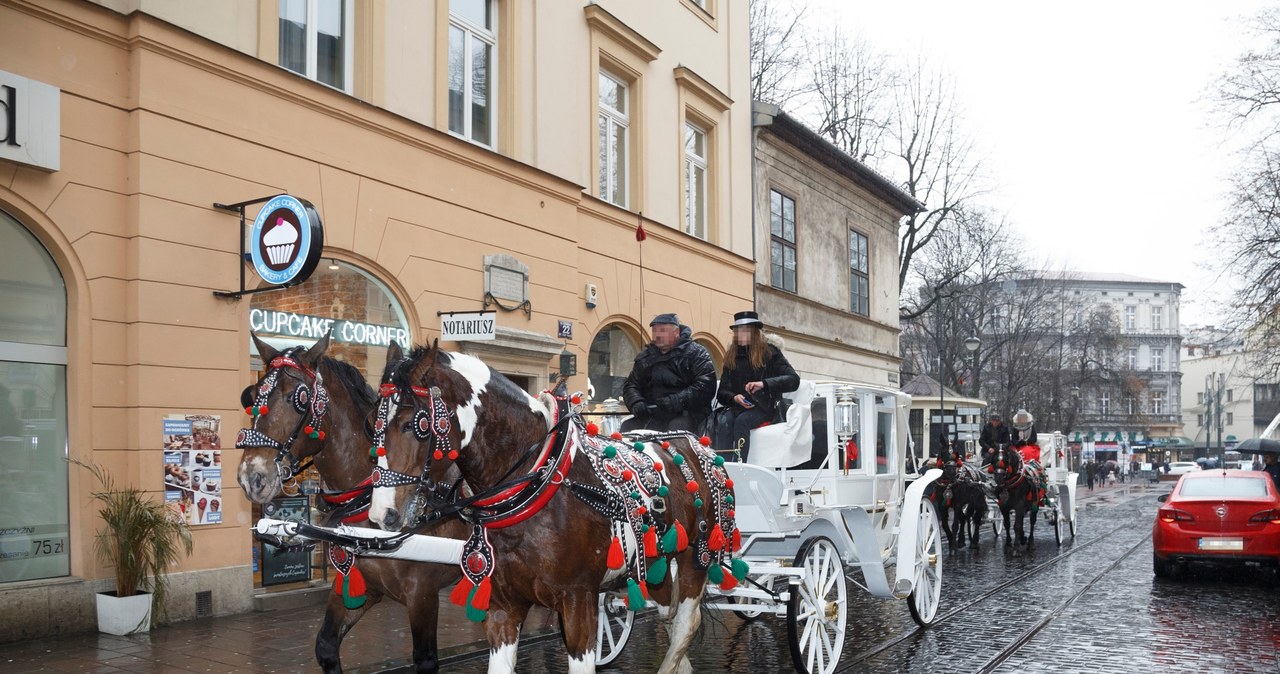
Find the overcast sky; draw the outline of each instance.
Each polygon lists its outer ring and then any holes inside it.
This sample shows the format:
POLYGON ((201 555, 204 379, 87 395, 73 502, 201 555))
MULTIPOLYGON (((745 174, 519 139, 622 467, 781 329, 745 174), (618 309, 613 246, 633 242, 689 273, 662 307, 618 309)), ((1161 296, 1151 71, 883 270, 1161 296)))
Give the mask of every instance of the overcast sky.
POLYGON ((831 13, 881 51, 905 57, 920 52, 955 76, 965 113, 997 191, 988 201, 996 210, 1006 212, 1036 259, 1082 271, 1126 273, 1184 284, 1182 326, 1214 322, 1213 306, 1224 291, 1205 230, 1220 219, 1225 177, 1235 163, 1227 133, 1209 112, 1208 87, 1248 45, 1241 20, 1274 3, 1260 0, 1085 0, 1066 4, 1004 0, 894 0, 886 3, 861 0, 811 0, 811 12, 831 13))

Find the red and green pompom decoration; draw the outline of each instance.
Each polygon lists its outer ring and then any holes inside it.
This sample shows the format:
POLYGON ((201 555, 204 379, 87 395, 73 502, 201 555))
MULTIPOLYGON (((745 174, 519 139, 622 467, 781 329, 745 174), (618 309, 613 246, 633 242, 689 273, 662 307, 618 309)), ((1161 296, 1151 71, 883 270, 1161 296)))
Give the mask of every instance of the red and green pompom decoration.
POLYGON ((670 447, 670 442, 668 441, 662 441, 661 446, 664 450, 668 450, 670 447))
POLYGON ((386 455, 385 447, 375 445, 370 448, 370 454, 371 458, 382 457, 386 455))
POLYGON ((266 415, 269 411, 269 407, 265 404, 260 406, 254 406, 246 407, 245 410, 246 414, 254 416, 266 415))
POLYGON ((603 452, 605 457, 611 459, 616 457, 617 453, 617 447, 610 445, 605 447, 603 452))
POLYGON ((699 486, 696 480, 691 480, 686 483, 686 489, 690 494, 695 493, 699 491, 699 486))
POLYGON ((477 586, 464 574, 459 582, 450 595, 450 600, 453 604, 465 607, 467 618, 474 622, 483 622, 487 616, 491 595, 491 585, 489 577, 485 577, 477 586))
POLYGON ((599 429, 598 425, 593 422, 586 423, 585 429, 586 433, 591 436, 595 436, 599 434, 599 429))
POLYGON ((612 539, 607 555, 607 564, 608 568, 615 570, 622 568, 625 562, 625 557, 621 542, 619 538, 615 535, 612 539))
POLYGON ((645 447, 643 442, 638 441, 633 443, 633 449, 637 451, 643 451, 645 447))
POLYGON ((358 567, 352 564, 348 573, 337 572, 334 582, 334 592, 342 597, 344 605, 347 609, 357 609, 364 605, 367 599, 366 594, 366 585, 365 580, 358 567))
POLYGON ((704 435, 699 438, 699 444, 704 447, 709 447, 711 442, 709 436, 704 435))
POLYGON ((616 431, 611 433, 609 437, 613 440, 617 441, 622 439, 622 433, 616 431))

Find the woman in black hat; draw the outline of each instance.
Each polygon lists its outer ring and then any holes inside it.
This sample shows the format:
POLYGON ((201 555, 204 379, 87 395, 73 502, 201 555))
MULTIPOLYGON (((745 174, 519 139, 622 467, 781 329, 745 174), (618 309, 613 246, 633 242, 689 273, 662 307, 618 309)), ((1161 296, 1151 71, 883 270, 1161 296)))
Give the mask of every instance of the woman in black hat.
POLYGON ((736 312, 731 328, 734 336, 734 345, 727 351, 716 399, 734 415, 731 447, 740 451, 742 460, 746 460, 749 448, 750 430, 772 421, 782 393, 794 391, 799 387, 800 379, 779 348, 767 342, 763 332, 764 325, 753 311, 736 312))

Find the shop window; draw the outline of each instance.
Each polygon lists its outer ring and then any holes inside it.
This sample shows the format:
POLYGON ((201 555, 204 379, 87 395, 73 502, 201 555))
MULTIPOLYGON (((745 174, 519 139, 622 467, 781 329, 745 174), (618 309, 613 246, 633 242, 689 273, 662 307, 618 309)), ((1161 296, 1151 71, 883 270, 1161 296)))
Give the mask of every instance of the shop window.
MULTIPOLYGON (((351 364, 365 374, 366 379, 374 388, 378 385, 384 368, 387 346, 394 340, 407 350, 412 344, 408 322, 400 303, 380 280, 360 268, 328 259, 320 264, 313 275, 304 284, 284 290, 254 295, 249 310, 250 329, 273 346, 282 349, 300 345, 311 346, 330 329, 332 333, 327 355, 351 364)), ((251 370, 261 371, 261 364, 255 360, 251 364, 251 370)), ((251 355, 257 356, 254 347, 250 344, 251 355)))
POLYGON ((27 229, 7 214, 0 212, 0 305, 0 456, 4 456, 0 477, 0 582, 23 581, 69 575, 66 378, 66 285, 50 254, 27 229))
MULTIPOLYGON (((380 280, 358 267, 326 258, 306 282, 298 286, 278 291, 253 295, 249 310, 249 329, 277 349, 312 345, 331 330, 331 336, 326 355, 350 364, 362 372, 370 386, 377 389, 385 366, 387 347, 392 340, 407 349, 413 344, 409 323, 398 300, 380 280)), ((298 563, 287 558, 273 561, 255 545, 255 584, 285 590, 292 589, 308 579, 306 573, 296 578, 277 573, 281 564, 298 563)), ((278 498, 272 505, 278 517, 287 512, 293 517, 318 523, 305 498, 278 498)), ((263 365, 251 340, 249 345, 251 381, 256 381, 263 371, 263 365)), ((328 573, 329 566, 321 546, 312 553, 311 566, 328 573)), ((320 485, 320 476, 313 466, 299 478, 305 487, 320 485)), ((263 514, 259 505, 253 504, 251 515, 255 520, 263 514)))

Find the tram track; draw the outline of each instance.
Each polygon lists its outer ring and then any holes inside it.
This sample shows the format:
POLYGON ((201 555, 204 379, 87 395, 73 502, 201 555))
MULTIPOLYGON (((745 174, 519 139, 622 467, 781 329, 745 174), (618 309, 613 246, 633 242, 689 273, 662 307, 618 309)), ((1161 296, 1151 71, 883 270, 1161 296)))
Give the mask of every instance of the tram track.
MULTIPOLYGON (((936 618, 927 630, 932 630, 986 601, 1073 556, 1108 538, 1117 532, 1132 525, 1125 523, 1117 526, 1087 541, 1074 545, 1070 549, 1040 563, 971 598, 936 618)), ((986 663, 981 671, 989 672, 1013 654, 1036 634, 1043 629, 1106 574, 1147 541, 1145 537, 1134 546, 1121 555, 1108 567, 1085 583, 1081 588, 1022 633, 1008 646, 986 663)), ((922 633, 924 628, 917 627, 899 636, 887 640, 860 654, 857 658, 841 664, 836 668, 836 672, 854 671, 861 665, 885 653, 922 633)))

